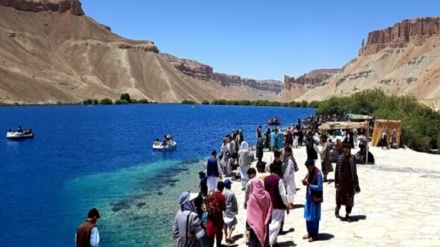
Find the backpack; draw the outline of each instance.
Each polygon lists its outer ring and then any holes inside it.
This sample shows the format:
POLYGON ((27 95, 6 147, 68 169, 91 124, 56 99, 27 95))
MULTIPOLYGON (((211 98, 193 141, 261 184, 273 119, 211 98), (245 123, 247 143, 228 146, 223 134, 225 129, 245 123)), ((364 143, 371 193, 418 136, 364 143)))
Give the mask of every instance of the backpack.
POLYGON ((210 219, 216 215, 219 211, 219 205, 215 196, 215 192, 211 191, 213 192, 208 193, 208 195, 204 200, 205 208, 207 213, 207 217, 210 219))

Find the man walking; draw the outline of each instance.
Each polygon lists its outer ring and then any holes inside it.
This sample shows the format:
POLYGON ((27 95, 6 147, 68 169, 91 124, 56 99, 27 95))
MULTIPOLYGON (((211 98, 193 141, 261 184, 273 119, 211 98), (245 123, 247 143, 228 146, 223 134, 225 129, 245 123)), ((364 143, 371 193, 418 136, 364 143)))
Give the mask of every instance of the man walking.
POLYGON ((273 207, 272 217, 271 222, 269 225, 269 242, 272 246, 276 246, 277 242, 277 237, 279 233, 281 228, 281 224, 285 213, 286 208, 288 208, 288 202, 287 198, 284 184, 282 180, 276 173, 277 167, 273 162, 270 166, 270 171, 271 175, 267 176, 264 180, 264 188, 270 195, 273 207))
POLYGON ((207 178, 208 176, 207 181, 208 193, 215 190, 216 187, 218 182, 222 177, 222 171, 216 156, 217 156, 217 154, 216 150, 211 151, 211 156, 208 160, 206 164, 207 178))
POLYGON ((222 193, 224 196, 226 200, 226 209, 223 213, 224 229, 225 238, 227 243, 234 243, 234 240, 232 238, 232 233, 237 223, 236 215, 238 212, 238 206, 237 199, 234 193, 231 189, 231 185, 232 183, 230 179, 226 179, 224 182, 225 188, 222 193))
POLYGON ((331 157, 330 153, 331 149, 331 142, 330 144, 327 140, 327 135, 325 135, 325 134, 321 136, 321 142, 324 144, 320 153, 321 159, 321 170, 324 176, 324 182, 327 182, 327 176, 329 172, 334 172, 333 167, 331 163, 331 157))
POLYGON ((354 205, 354 194, 360 192, 359 181, 358 182, 357 170, 355 161, 355 157, 351 153, 351 148, 349 143, 343 143, 343 154, 339 158, 337 162, 336 169, 335 177, 336 197, 336 201, 335 216, 339 218, 339 212, 341 205, 346 205, 346 214, 344 220, 350 221, 349 215, 351 212, 354 205))

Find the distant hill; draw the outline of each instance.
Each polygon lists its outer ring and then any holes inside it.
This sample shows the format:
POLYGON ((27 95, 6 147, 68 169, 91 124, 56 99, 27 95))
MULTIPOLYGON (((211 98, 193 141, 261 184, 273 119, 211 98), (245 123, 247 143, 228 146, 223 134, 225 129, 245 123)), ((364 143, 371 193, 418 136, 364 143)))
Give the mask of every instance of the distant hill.
POLYGON ((225 99, 278 99, 282 84, 248 81, 240 79, 240 84, 231 79, 229 85, 223 78, 230 78, 221 74, 211 74, 207 80, 201 77, 190 75, 167 59, 167 55, 160 54, 157 46, 151 40, 138 41, 126 39, 112 32, 110 27, 100 24, 86 16, 78 0, 0 0, 0 103, 76 103, 88 98, 97 99, 107 98, 116 99, 123 93, 129 93, 132 98, 163 102, 180 102, 185 99, 200 102, 204 100, 225 99))
MULTIPOLYGON (((370 32, 366 43, 362 41, 358 56, 350 61, 337 73, 307 90, 297 99, 314 100, 326 99, 334 95, 339 96, 348 95, 365 89, 382 88, 387 94, 402 95, 413 95, 421 101, 435 108, 440 110, 440 17, 425 17, 412 20, 405 20, 386 29, 370 32)), ((297 96, 293 90, 286 88, 282 95, 291 95, 296 98, 297 96)))

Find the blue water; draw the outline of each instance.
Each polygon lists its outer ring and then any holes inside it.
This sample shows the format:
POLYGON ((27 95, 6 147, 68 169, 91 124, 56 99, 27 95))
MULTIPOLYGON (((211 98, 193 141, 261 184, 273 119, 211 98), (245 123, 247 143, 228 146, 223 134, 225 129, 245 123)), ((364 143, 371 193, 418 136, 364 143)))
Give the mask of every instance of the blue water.
POLYGON ((177 198, 182 190, 197 190, 198 180, 197 170, 201 170, 203 161, 213 148, 219 149, 222 137, 233 129, 242 129, 245 138, 251 145, 255 145, 255 131, 258 124, 265 126, 266 120, 275 116, 279 117, 284 126, 315 113, 314 109, 300 108, 233 106, 155 105, 83 106, 19 106, 0 107, 0 130, 15 129, 20 125, 33 129, 36 137, 32 140, 12 141, 0 137, 0 200, 2 206, 0 212, 0 246, 73 246, 76 227, 84 220, 90 207, 98 207, 102 217, 98 223, 100 234, 103 239, 102 246, 172 246, 171 229, 173 218, 178 207, 177 198), (154 139, 169 133, 173 134, 178 146, 176 150, 166 153, 154 152, 151 147, 154 139))

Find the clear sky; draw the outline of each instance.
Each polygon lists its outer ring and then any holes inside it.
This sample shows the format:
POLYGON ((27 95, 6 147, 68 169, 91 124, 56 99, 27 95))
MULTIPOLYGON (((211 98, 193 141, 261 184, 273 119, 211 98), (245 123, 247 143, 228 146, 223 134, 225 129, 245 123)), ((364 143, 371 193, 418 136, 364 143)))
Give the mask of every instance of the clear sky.
POLYGON ((367 39, 368 32, 389 27, 405 19, 413 19, 426 16, 440 16, 440 0, 264 0, 118 0, 81 0, 86 15, 105 25, 110 26, 113 32, 125 38, 137 40, 152 40, 161 52, 171 54, 181 58, 191 59, 212 66, 215 72, 234 74, 258 80, 269 79, 283 80, 284 75, 297 77, 314 69, 329 68, 340 68, 357 55, 363 39, 367 39))

